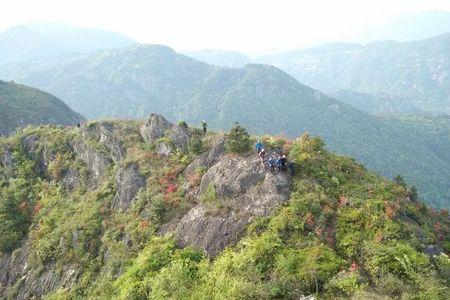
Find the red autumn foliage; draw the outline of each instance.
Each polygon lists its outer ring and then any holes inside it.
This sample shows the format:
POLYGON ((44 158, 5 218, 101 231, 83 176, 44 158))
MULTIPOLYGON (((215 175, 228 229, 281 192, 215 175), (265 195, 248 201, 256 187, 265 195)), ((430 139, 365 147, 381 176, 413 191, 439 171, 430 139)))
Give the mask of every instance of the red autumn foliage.
POLYGON ((141 220, 139 223, 139 228, 141 229, 145 229, 149 227, 149 224, 147 220, 141 220))
POLYGON ((350 265, 349 270, 351 272, 353 272, 357 270, 359 266, 358 265, 356 262, 354 262, 350 265))
POLYGON ((42 208, 42 204, 38 202, 38 203, 35 204, 33 208, 33 215, 35 215, 39 213, 39 212, 42 208))
POLYGON ((173 193, 177 191, 177 186, 174 184, 171 183, 167 185, 165 192, 167 194, 173 193))
POLYGON ((344 206, 348 203, 348 199, 344 196, 341 196, 339 199, 339 206, 344 206))
POLYGON ((308 226, 313 227, 314 225, 314 217, 312 213, 310 212, 308 212, 305 216, 305 222, 308 226))

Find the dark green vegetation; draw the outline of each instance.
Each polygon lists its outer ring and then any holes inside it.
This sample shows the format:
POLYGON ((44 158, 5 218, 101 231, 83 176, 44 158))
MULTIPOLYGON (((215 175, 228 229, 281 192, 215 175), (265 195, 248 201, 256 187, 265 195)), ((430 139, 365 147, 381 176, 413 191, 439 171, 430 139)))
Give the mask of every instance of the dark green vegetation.
POLYGON ((128 46, 136 42, 121 34, 102 30, 78 27, 55 23, 33 23, 31 24, 15 26, 0 32, 0 65, 13 62, 26 61, 40 57, 48 58, 66 53, 87 52, 103 49, 116 48, 128 46))
MULTIPOLYGON (((434 150, 435 144, 424 143, 415 133, 369 115, 331 98, 298 82, 277 68, 259 65, 249 65, 240 69, 214 67, 183 56, 164 46, 141 45, 117 50, 112 50, 60 59, 44 60, 11 65, 0 70, 0 74, 50 91, 88 118, 111 117, 142 118, 152 111, 160 113, 172 120, 183 119, 193 124, 199 124, 204 118, 212 128, 221 129, 228 128, 238 120, 251 133, 282 134, 293 137, 305 132, 321 136, 331 150, 354 157, 371 169, 390 178, 403 173, 408 183, 417 185, 424 199, 435 206, 448 208, 450 196, 450 188, 446 181, 450 176, 450 160, 434 150)), ((437 143, 448 144, 448 136, 437 143)))
POLYGON ((74 125, 84 120, 81 116, 70 109, 65 103, 53 96, 40 90, 11 82, 4 82, 0 80, 0 134, 7 134, 12 132, 18 128, 31 124, 37 125, 42 124, 74 125))
POLYGON ((394 95, 408 100, 411 105, 423 110, 450 113, 450 78, 448 72, 450 68, 450 33, 420 41, 400 43, 392 41, 370 43, 364 46, 353 44, 328 44, 314 48, 289 52, 270 56, 260 57, 258 61, 276 66, 287 72, 303 83, 323 91, 334 92, 342 89, 375 94, 381 93, 394 95))
POLYGON ((226 136, 227 139, 225 147, 226 151, 232 153, 244 153, 248 152, 251 148, 251 146, 250 137, 245 128, 244 128, 237 123, 230 129, 230 130, 228 134, 226 136))
MULTIPOLYGON (((167 157, 157 155, 154 145, 145 143, 140 136, 138 122, 110 121, 87 124, 85 128, 60 129, 55 127, 29 128, 8 138, 0 138, 0 251, 6 258, 10 255, 15 263, 21 262, 23 251, 15 250, 20 246, 28 249, 26 278, 53 278, 41 284, 47 299, 244 299, 297 299, 303 294, 314 294, 323 299, 347 298, 353 295, 402 299, 449 299, 450 260, 444 253, 430 258, 423 253, 427 244, 439 245, 448 254, 450 250, 450 227, 448 211, 436 211, 415 200, 410 190, 399 178, 394 183, 367 171, 352 159, 335 155, 326 151, 322 140, 305 135, 291 143, 275 138, 264 139, 266 144, 283 145, 298 165, 298 172, 292 183, 293 189, 290 200, 267 217, 254 220, 238 243, 221 252, 217 257, 209 258, 199 249, 177 247, 174 237, 157 235, 163 223, 174 222, 197 200, 189 199, 182 188, 188 182, 194 187, 199 184, 198 178, 186 178, 184 168, 203 150, 175 152, 167 157), (120 185, 115 176, 119 170, 137 164, 138 173, 145 178, 146 184, 126 208, 118 207, 115 201, 120 185), (79 160, 87 154, 97 156, 96 163, 90 167, 79 160), (77 184, 69 184, 68 174, 76 174, 77 184), (110 158, 103 167, 101 157, 110 158), (42 160, 52 162, 43 166, 42 160), (105 171, 91 173, 90 169, 105 171)), ((21 276, 7 288, 0 289, 4 296, 12 298, 28 287, 21 276)), ((215 134, 201 135, 194 128, 193 132, 205 151, 215 134)), ((206 170, 198 170, 200 178, 206 170)))

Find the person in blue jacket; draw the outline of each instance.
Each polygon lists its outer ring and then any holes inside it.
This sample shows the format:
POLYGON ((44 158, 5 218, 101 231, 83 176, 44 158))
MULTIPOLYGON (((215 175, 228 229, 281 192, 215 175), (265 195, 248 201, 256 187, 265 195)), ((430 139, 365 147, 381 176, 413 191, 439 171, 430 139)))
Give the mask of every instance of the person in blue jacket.
POLYGON ((259 154, 264 147, 260 140, 258 140, 255 146, 257 153, 259 154))

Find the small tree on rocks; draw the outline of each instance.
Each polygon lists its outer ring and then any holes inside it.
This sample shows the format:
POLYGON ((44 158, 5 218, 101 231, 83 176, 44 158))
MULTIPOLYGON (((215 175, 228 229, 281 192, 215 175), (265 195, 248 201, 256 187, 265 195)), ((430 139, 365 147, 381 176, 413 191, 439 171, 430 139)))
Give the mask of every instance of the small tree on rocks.
POLYGON ((236 122, 234 126, 231 128, 229 132, 226 136, 227 138, 225 147, 227 152, 239 153, 243 153, 249 151, 250 149, 250 137, 245 128, 240 125, 236 122))

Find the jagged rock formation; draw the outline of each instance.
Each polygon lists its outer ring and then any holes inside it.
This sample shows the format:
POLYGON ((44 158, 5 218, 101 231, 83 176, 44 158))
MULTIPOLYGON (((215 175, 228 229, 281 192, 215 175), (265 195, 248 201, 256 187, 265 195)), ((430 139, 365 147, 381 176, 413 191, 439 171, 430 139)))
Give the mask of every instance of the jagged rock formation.
MULTIPOLYGON (((285 174, 274 175, 266 171, 259 158, 253 157, 243 157, 223 156, 203 175, 200 186, 196 194, 196 199, 199 204, 195 206, 174 225, 170 230, 174 230, 178 243, 181 247, 192 246, 203 249, 210 255, 215 256, 226 247, 238 241, 245 226, 256 217, 268 216, 279 205, 288 201, 291 190, 291 182, 289 177, 285 174), (216 197, 221 201, 227 201, 226 206, 222 211, 211 213, 207 203, 202 203, 202 198, 209 189, 213 189, 216 197)), ((162 232, 166 232, 170 229, 165 228, 162 232)))
POLYGON ((168 156, 175 147, 186 151, 187 144, 190 138, 190 134, 188 130, 184 127, 179 125, 175 125, 166 120, 165 118, 160 115, 152 113, 148 120, 145 124, 140 130, 142 136, 145 141, 150 144, 152 143, 156 143, 156 148, 158 153, 162 155, 168 156), (160 140, 165 137, 170 140, 171 145, 166 141, 160 140))

